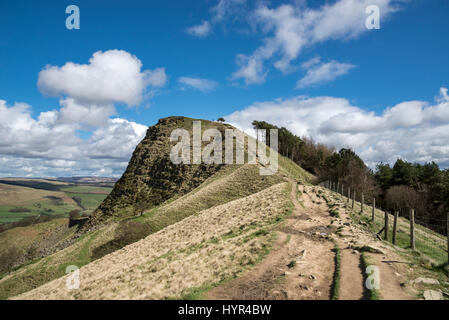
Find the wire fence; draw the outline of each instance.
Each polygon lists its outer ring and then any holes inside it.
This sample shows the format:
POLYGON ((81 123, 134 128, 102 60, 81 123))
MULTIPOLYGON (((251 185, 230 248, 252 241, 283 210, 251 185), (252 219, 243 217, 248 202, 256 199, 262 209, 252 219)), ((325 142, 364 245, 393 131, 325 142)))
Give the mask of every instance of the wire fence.
POLYGON ((356 218, 361 222, 371 231, 375 233, 383 239, 390 242, 399 247, 406 249, 410 249, 426 256, 437 264, 449 263, 449 211, 444 219, 432 218, 431 221, 416 216, 414 209, 404 209, 391 212, 385 211, 377 207, 375 198, 369 199, 365 199, 364 193, 355 191, 337 182, 329 181, 323 181, 320 185, 340 195, 345 203, 346 207, 352 210, 356 218), (433 230, 439 230, 444 232, 439 233, 433 230))

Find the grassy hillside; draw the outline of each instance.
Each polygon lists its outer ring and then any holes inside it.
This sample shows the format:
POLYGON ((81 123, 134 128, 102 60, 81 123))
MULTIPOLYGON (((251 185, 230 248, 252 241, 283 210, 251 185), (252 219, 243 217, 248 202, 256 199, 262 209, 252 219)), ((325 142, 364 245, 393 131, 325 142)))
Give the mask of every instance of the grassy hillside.
MULTIPOLYGON (((163 143, 159 139, 148 141, 143 140, 135 152, 127 171, 117 184, 115 189, 96 212, 97 218, 107 210, 115 217, 97 231, 88 231, 72 245, 62 251, 46 257, 35 263, 26 266, 14 272, 0 280, 0 297, 4 298, 12 296, 28 291, 49 281, 64 275, 66 266, 72 264, 80 267, 105 254, 121 248, 123 244, 117 245, 113 243, 117 236, 117 231, 122 223, 131 221, 148 227, 144 236, 153 234, 188 217, 199 215, 203 211, 252 195, 266 189, 283 181, 285 177, 290 177, 304 183, 310 183, 314 177, 285 157, 279 156, 279 170, 277 174, 270 176, 260 176, 259 171, 260 165, 225 165, 218 167, 196 166, 190 174, 195 173, 196 181, 192 183, 186 179, 177 180, 182 191, 178 193, 171 186, 163 198, 170 197, 157 205, 144 211, 143 215, 125 214, 132 212, 135 198, 130 194, 135 191, 131 186, 139 186, 143 180, 147 182, 155 176, 158 183, 165 186, 167 174, 164 170, 168 170, 172 174, 170 166, 162 163, 161 158, 151 157, 149 152, 154 146, 159 147, 163 143), (158 163, 158 171, 147 169, 154 168, 154 163, 158 163), (132 210, 127 211, 127 207, 132 210)), ((157 135, 161 140, 168 139, 167 130, 159 128, 157 135)), ((193 119, 183 118, 175 118, 175 124, 179 126, 179 121, 184 121, 187 129, 193 119)), ((63 190, 68 194, 82 192, 87 190, 64 187, 63 190)), ((203 125, 203 129, 217 124, 211 122, 207 125, 203 125)), ((153 187, 151 193, 156 193, 159 189, 153 187)), ((106 219, 101 218, 97 221, 105 221, 109 217, 106 213, 106 219)), ((145 186, 143 190, 150 190, 145 186)))
POLYGON ((90 214, 106 197, 113 188, 109 187, 74 185, 57 181, 40 179, 27 180, 10 178, 1 180, 5 183, 0 183, 0 224, 18 221, 26 217, 45 215, 51 216, 58 215, 67 217, 69 212, 73 210, 79 210, 81 214, 90 214))
POLYGON ((7 230, 1 233, 0 234, 0 247, 3 250, 7 250, 14 246, 18 248, 25 249, 29 248, 32 244, 41 241, 56 229, 59 228, 67 227, 67 219, 62 218, 58 219, 55 219, 48 222, 38 224, 24 227, 19 227, 7 230))
MULTIPOLYGON (((192 137, 194 119, 183 117, 169 117, 160 120, 157 124, 149 128, 145 137, 136 148, 126 170, 115 186, 111 193, 94 213, 85 228, 89 228, 104 221, 121 219, 135 216, 145 211, 156 207, 170 199, 184 195, 193 190, 221 170, 229 171, 226 167, 239 167, 236 165, 208 164, 191 165, 182 163, 175 166, 170 160, 170 151, 176 142, 170 142, 169 138, 173 130, 182 128, 188 131, 192 137)), ((292 176, 300 181, 310 181, 313 177, 291 161, 280 156, 280 165, 285 175, 292 176)), ((202 132, 208 129, 214 128, 219 130, 224 138, 226 129, 236 129, 226 124, 201 120, 201 128, 202 132)), ((245 142, 245 158, 247 158, 247 146, 245 142)), ((190 148, 192 159, 193 147, 191 143, 190 148)), ((225 143, 222 143, 224 159, 225 143)), ((202 142, 203 147, 209 142, 202 142)))
POLYGON ((197 215, 191 216, 121 250, 115 252, 81 269, 83 275, 82 290, 69 292, 65 287, 65 278, 53 281, 35 290, 18 297, 23 300, 29 298, 36 299, 48 298, 83 299, 95 298, 104 299, 146 299, 177 298, 198 294, 201 288, 236 276, 259 261, 268 251, 274 238, 272 227, 290 211, 287 183, 281 183, 253 195, 202 211, 197 215))
MULTIPOLYGON (((192 123, 194 119, 183 117, 171 117, 158 120, 160 121, 155 125, 148 128, 145 138, 137 146, 122 177, 116 183, 113 190, 92 216, 87 226, 90 227, 111 219, 120 219, 134 216, 144 210, 155 207, 174 196, 188 193, 221 169, 224 165, 214 164, 208 165, 204 164, 194 165, 183 164, 175 165, 170 160, 170 150, 175 143, 170 142, 170 135, 173 130, 181 128, 187 130, 192 134, 192 123)), ((202 131, 212 128, 216 128, 223 132, 230 125, 201 120, 202 131)))
POLYGON ((0 183, 0 223, 4 223, 17 221, 25 217, 40 215, 57 215, 68 214, 71 210, 80 209, 70 196, 63 192, 57 191, 50 191, 46 190, 0 183))
MULTIPOLYGON (((198 213, 204 210, 256 193, 282 181, 282 177, 278 175, 264 177, 259 175, 258 166, 254 165, 245 165, 243 166, 228 166, 222 171, 218 172, 207 180, 200 186, 187 195, 173 199, 147 212, 142 216, 133 218, 133 221, 150 224, 149 235, 184 218, 198 213)), ((103 247, 108 247, 108 243, 113 240, 118 223, 116 222, 108 225, 98 231, 90 231, 82 237, 74 244, 62 251, 41 259, 37 262, 26 266, 14 272, 0 280, 0 298, 4 299, 30 290, 51 280, 65 275, 65 267, 72 264, 80 267, 94 260, 94 253, 103 247)))

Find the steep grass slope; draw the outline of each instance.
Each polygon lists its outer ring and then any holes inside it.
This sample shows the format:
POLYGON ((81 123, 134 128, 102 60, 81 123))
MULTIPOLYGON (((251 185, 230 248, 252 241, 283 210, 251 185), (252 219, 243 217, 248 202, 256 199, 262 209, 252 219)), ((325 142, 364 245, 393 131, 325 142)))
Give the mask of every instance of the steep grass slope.
MULTIPOLYGON (((96 252, 114 239, 119 221, 123 219, 149 224, 151 234, 193 215, 198 215, 201 211, 221 205, 252 195, 282 182, 285 177, 289 177, 303 183, 310 183, 314 177, 288 159, 279 155, 279 170, 277 174, 270 176, 260 176, 259 171, 260 165, 223 165, 218 169, 201 176, 202 183, 196 187, 185 182, 184 192, 177 193, 170 191, 170 198, 144 211, 144 215, 134 215, 133 189, 122 189, 123 185, 139 185, 144 182, 142 173, 134 176, 127 169, 128 175, 119 184, 96 212, 93 225, 97 227, 86 232, 69 247, 37 262, 26 266, 14 272, 0 280, 0 298, 7 298, 28 291, 49 281, 64 275, 66 266, 73 265, 80 267, 93 261, 96 252), (126 207, 131 209, 122 211, 126 207)), ((153 170, 146 172, 146 179, 152 179, 153 173, 160 177, 165 173, 153 170)), ((192 119, 175 117, 175 121, 179 126, 179 121, 186 121, 191 124, 192 119)), ((141 172, 145 169, 129 164, 137 172, 141 172)), ((159 145, 159 140, 154 140, 153 144, 159 145)), ((164 139, 168 139, 168 135, 164 133, 164 139)), ((147 159, 141 159, 146 163, 147 159)))
MULTIPOLYGON (((170 134, 176 129, 184 129, 193 134, 193 119, 184 117, 170 117, 168 118, 160 119, 158 123, 148 129, 145 138, 139 143, 134 152, 126 170, 122 176, 117 182, 109 195, 93 214, 86 227, 86 229, 110 219, 119 219, 134 216, 144 210, 157 206, 176 195, 185 194, 197 187, 208 178, 221 169, 224 165, 214 164, 200 164, 196 165, 180 164, 173 164, 170 160, 170 149, 175 143, 170 142, 170 134)), ((201 125, 202 132, 210 128, 216 128, 223 132, 229 125, 202 120, 201 125)))
POLYGON ((223 281, 240 273, 247 267, 253 265, 268 251, 273 235, 270 231, 273 225, 289 212, 288 187, 287 183, 281 183, 253 195, 202 211, 168 227, 142 240, 106 256, 80 269, 82 278, 80 290, 67 290, 64 277, 17 297, 19 299, 150 299, 179 298, 196 288, 223 281))

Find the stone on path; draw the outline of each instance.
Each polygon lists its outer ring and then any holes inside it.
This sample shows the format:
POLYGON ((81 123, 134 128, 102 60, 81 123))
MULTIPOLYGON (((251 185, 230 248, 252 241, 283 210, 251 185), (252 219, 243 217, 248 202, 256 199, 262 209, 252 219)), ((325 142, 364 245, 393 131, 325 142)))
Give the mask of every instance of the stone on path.
POLYGON ((441 292, 434 290, 428 290, 424 291, 424 299, 427 300, 443 300, 443 296, 441 292))

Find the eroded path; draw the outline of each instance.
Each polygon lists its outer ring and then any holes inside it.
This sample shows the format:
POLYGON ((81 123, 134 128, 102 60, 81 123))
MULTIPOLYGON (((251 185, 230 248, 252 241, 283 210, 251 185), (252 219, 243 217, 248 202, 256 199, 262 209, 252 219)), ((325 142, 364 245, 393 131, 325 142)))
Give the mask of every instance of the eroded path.
POLYGON ((377 266, 379 270, 380 282, 378 290, 381 299, 390 300, 407 300, 416 299, 416 293, 403 285, 406 281, 407 265, 390 263, 389 261, 397 261, 402 259, 382 242, 377 239, 375 235, 362 229, 353 223, 350 214, 350 204, 346 202, 348 199, 342 196, 332 192, 333 201, 341 216, 332 223, 338 227, 338 235, 335 239, 341 249, 341 271, 339 297, 340 300, 355 300, 368 298, 368 291, 365 287, 364 282, 362 261, 360 252, 362 247, 368 248, 375 252, 364 252, 370 264, 377 266))
POLYGON ((334 261, 335 255, 333 251, 334 245, 328 238, 329 233, 335 232, 335 228, 329 227, 332 218, 328 215, 326 203, 313 192, 309 186, 298 186, 298 195, 293 182, 291 197, 294 207, 293 213, 276 231, 278 236, 273 248, 266 258, 254 268, 242 276, 215 288, 207 293, 206 298, 211 299, 308 299, 312 300, 323 299, 329 299, 334 275, 334 261))
POLYGON ((362 270, 362 264, 359 253, 349 247, 341 247, 341 241, 337 241, 340 245, 341 249, 341 269, 340 284, 341 282, 338 298, 340 300, 362 300, 365 296, 363 283, 364 281, 362 270))
POLYGON ((396 266, 385 262, 398 257, 374 236, 353 224, 346 198, 319 187, 296 185, 292 182, 291 200, 294 205, 293 213, 276 230, 278 237, 273 249, 261 263, 238 278, 210 290, 205 297, 209 299, 306 299, 311 300, 330 299, 334 283, 335 263, 334 242, 340 249, 340 270, 338 300, 357 300, 369 298, 369 294, 364 285, 365 280, 360 247, 369 246, 380 251, 376 253, 365 253, 373 264, 379 267, 381 278, 380 294, 382 299, 415 299, 414 295, 404 289, 396 266), (331 217, 330 211, 338 211, 338 217, 331 217))

